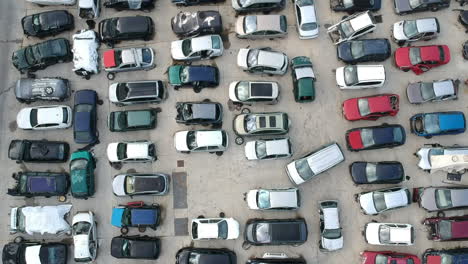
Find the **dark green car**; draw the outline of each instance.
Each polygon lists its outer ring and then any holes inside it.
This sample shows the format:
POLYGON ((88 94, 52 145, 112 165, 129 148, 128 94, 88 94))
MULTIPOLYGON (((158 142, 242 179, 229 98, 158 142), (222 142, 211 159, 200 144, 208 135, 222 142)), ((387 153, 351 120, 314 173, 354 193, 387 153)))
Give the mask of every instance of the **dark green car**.
POLYGON ((302 103, 305 102, 310 102, 314 101, 315 97, 315 81, 316 79, 313 70, 312 64, 309 58, 304 56, 300 56, 292 59, 291 62, 292 73, 294 98, 296 102, 302 103))
POLYGON ((123 132, 130 131, 145 130, 152 129, 156 127, 156 117, 157 111, 154 109, 146 109, 144 110, 139 110, 121 111, 111 112, 108 119, 108 126, 111 132, 123 132))
POLYGON ((94 157, 91 152, 87 151, 75 151, 71 156, 70 166, 71 186, 71 192, 73 197, 82 199, 86 199, 94 194, 95 190, 94 170, 96 166, 94 157))

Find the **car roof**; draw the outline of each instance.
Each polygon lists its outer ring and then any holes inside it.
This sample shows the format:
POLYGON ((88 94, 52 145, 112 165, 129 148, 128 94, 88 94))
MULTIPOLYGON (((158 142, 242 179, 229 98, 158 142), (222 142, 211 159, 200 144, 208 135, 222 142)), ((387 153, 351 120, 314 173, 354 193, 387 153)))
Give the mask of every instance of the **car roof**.
POLYGON ((374 24, 371 18, 371 15, 367 12, 366 12, 349 20, 350 23, 355 32, 356 31, 357 31, 368 26, 368 25, 372 25, 374 24))
POLYGON ((146 142, 134 142, 130 143, 127 143, 127 154, 128 158, 147 158, 148 156, 148 143, 146 142))
POLYGON ((447 130, 464 129, 465 127, 465 118, 462 112, 452 112, 448 113, 440 113, 438 114, 439 126, 442 130, 447 130))
POLYGON ((189 68, 188 69, 190 82, 201 81, 210 81, 214 82, 215 81, 216 69, 215 67, 205 66, 185 66, 189 68))
POLYGON ((61 106, 53 106, 51 107, 43 107, 37 108, 37 118, 38 124, 45 124, 56 123, 60 124, 63 123, 63 111, 61 106))
POLYGON ((401 190, 397 190, 389 192, 385 192, 384 195, 385 203, 388 208, 393 208, 402 206, 407 205, 409 201, 408 200, 406 193, 404 189, 399 189, 401 190))
POLYGON ((275 208, 280 207, 297 207, 298 204, 297 195, 296 191, 286 190, 269 190, 270 203, 271 207, 275 208))
POLYGON ((207 50, 211 50, 213 46, 212 43, 212 35, 205 35, 207 36, 202 36, 193 38, 189 41, 191 41, 191 46, 192 52, 195 52, 207 50))
POLYGON ((409 229, 409 227, 402 228, 400 227, 390 227, 390 241, 396 243, 410 243, 412 239, 411 238, 411 233, 409 229))
POLYGON ((324 219, 325 229, 336 229, 340 228, 339 217, 339 212, 338 208, 323 208, 322 210, 324 215, 324 219))
POLYGON ((213 130, 211 131, 196 131, 196 139, 197 145, 198 147, 209 146, 221 146, 222 144, 222 139, 223 131, 219 130, 213 130))
POLYGON ((357 70, 357 74, 359 81, 376 80, 385 80, 385 70, 383 65, 358 65, 356 66, 357 70))
POLYGON ((376 96, 365 98, 368 100, 368 104, 371 112, 373 113, 380 112, 385 112, 391 110, 392 110, 392 105, 390 99, 390 95, 379 95, 381 96, 376 96))
POLYGON ((218 223, 205 223, 197 222, 198 224, 198 237, 205 238, 218 238, 219 234, 218 225, 218 223))
POLYGON ((126 85, 129 89, 127 96, 129 98, 139 97, 156 96, 158 95, 158 91, 159 83, 158 81, 144 81, 140 82, 127 82, 126 85))
POLYGON ((117 26, 116 27, 119 32, 124 33, 131 33, 136 32, 136 33, 148 30, 149 25, 148 23, 149 17, 143 16, 130 16, 128 17, 122 17, 118 18, 117 26))
POLYGON ((433 82, 433 87, 435 95, 438 97, 446 95, 451 95, 455 94, 455 88, 452 80, 441 80, 443 81, 439 81, 433 82))
POLYGON ((90 131, 91 129, 91 116, 89 112, 78 112, 76 113, 75 114, 75 119, 74 130, 77 131, 90 131))
POLYGON ((249 82, 250 92, 250 96, 253 97, 271 97, 273 92, 273 83, 267 82, 249 82))
POLYGON ((260 50, 258 55, 257 64, 257 65, 262 66, 268 66, 277 68, 281 68, 283 66, 284 62, 284 54, 279 52, 274 52, 270 51, 260 50))
POLYGON ((216 114, 218 107, 217 108, 218 105, 214 103, 193 103, 192 105, 191 103, 192 117, 194 119, 200 119, 198 118, 205 119, 214 119, 216 118, 216 114))
MULTIPOLYGON (((281 16, 283 15, 256 15, 257 22, 256 20, 257 27, 256 31, 265 30, 273 30, 282 31, 281 28, 280 24, 281 16)), ((244 17, 247 18, 247 17, 248 16, 244 17)))
POLYGON ((452 238, 464 238, 468 237, 468 220, 463 220, 465 221, 452 221, 451 224, 451 230, 452 238))
POLYGON ((433 17, 431 18, 425 18, 417 19, 416 21, 416 25, 418 29, 419 32, 436 32, 438 28, 437 19, 433 17))
POLYGON ((432 46, 422 46, 418 47, 420 51, 421 59, 424 61, 434 61, 439 62, 441 53, 440 55, 439 48, 437 47, 441 47, 443 46, 434 45, 432 46))
POLYGON ((129 49, 125 49, 121 50, 121 58, 122 64, 136 64, 137 62, 137 55, 138 57, 138 61, 141 61, 142 55, 141 49, 135 49, 131 48, 129 49))
POLYGON ((266 145, 266 149, 267 155, 273 155, 289 153, 289 143, 288 139, 279 139, 275 140, 267 140, 265 141, 266 145))
POLYGON ((339 163, 344 160, 344 156, 338 144, 334 143, 321 149, 307 157, 307 162, 310 168, 315 175, 322 172, 339 163))
POLYGON ((451 199, 453 206, 457 207, 458 206, 468 206, 468 188, 464 188, 466 189, 452 189, 451 192, 451 199))

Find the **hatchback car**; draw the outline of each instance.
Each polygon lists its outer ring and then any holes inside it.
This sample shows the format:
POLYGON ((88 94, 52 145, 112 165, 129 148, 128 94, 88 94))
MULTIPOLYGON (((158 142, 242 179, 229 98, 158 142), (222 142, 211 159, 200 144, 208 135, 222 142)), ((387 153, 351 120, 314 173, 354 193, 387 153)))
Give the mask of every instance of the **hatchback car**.
POLYGON ((153 81, 134 81, 114 83, 109 86, 109 100, 116 105, 119 106, 148 103, 159 103, 163 101, 167 96, 167 92, 165 88, 163 81, 159 80, 153 81))
POLYGON ((113 180, 112 185, 114 195, 119 196, 128 196, 132 197, 136 195, 164 195, 168 192, 169 188, 169 175, 161 173, 142 174, 130 173, 126 173, 124 174, 120 174, 115 176, 113 180))
POLYGON ((80 90, 75 93, 74 102, 74 139, 75 143, 82 144, 92 144, 98 142, 97 119, 97 105, 98 97, 96 91, 92 90, 80 90))
POLYGON ((138 236, 123 236, 113 237, 111 241, 111 255, 116 258, 121 259, 143 259, 154 260, 158 258, 160 253, 160 239, 154 237, 142 236, 136 235, 138 236))
POLYGON ((420 207, 424 209, 429 212, 448 210, 457 209, 461 209, 468 208, 468 188, 458 187, 427 187, 423 188, 413 188, 413 200, 418 202, 420 207))
POLYGON ((60 129, 64 129, 69 128, 72 124, 72 112, 71 108, 65 105, 48 105, 46 106, 41 106, 26 108, 21 109, 17 115, 16 120, 18 127, 19 128, 27 130, 39 130, 60 129))
POLYGON ((428 227, 428 239, 436 241, 453 241, 468 240, 468 214, 463 216, 443 217, 436 217, 426 218, 423 222, 424 225, 428 227))
POLYGON ((306 243, 308 235, 307 225, 304 219, 300 218, 296 219, 252 219, 247 221, 244 234, 245 243, 258 246, 267 245, 300 245, 306 243))
POLYGON ((60 33, 74 28, 74 20, 73 16, 68 11, 64 10, 52 10, 54 11, 49 11, 26 16, 21 19, 21 22, 24 34, 27 36, 42 37, 53 36, 60 33))
POLYGON ((103 58, 104 70, 108 72, 107 78, 113 81, 116 72, 121 72, 143 70, 152 70, 155 66, 155 55, 153 49, 149 48, 124 48, 122 49, 116 49, 108 50, 103 53, 103 58))
POLYGON ((353 98, 343 101, 343 114, 345 119, 349 121, 364 120, 376 120, 381 117, 390 116, 394 116, 398 114, 399 108, 399 96, 396 94, 382 94, 370 96, 357 98, 353 98))
POLYGON ((120 111, 110 112, 108 119, 108 127, 111 132, 124 132, 135 131, 155 129, 157 121, 156 116, 158 112, 154 109, 144 109, 140 110, 136 110, 120 111))
POLYGON ((306 264, 306 261, 301 257, 295 258, 291 258, 287 255, 283 253, 265 253, 262 258, 251 258, 245 263, 248 264, 306 264))
POLYGON ((336 83, 340 89, 353 89, 376 88, 381 87, 385 84, 386 76, 385 69, 383 65, 349 65, 344 67, 340 67, 336 69, 336 83))
POLYGON ((175 119, 177 123, 188 125, 198 125, 196 124, 205 125, 222 125, 223 109, 220 103, 205 101, 202 102, 180 102, 176 103, 177 115, 175 119))
POLYGON ((362 264, 378 264, 382 263, 384 264, 391 263, 391 264, 400 262, 410 264, 421 264, 420 259, 415 255, 405 253, 401 253, 389 251, 365 251, 361 253, 362 264))
POLYGON ((220 264, 237 264, 237 258, 234 252, 227 249, 203 248, 196 248, 186 247, 179 250, 176 255, 176 264, 183 264, 190 263, 190 261, 194 259, 198 260, 199 264, 209 264, 213 263, 220 264))
POLYGON ((155 6, 155 0, 107 0, 107 1, 103 3, 103 6, 107 8, 112 8, 118 10, 116 11, 129 10, 141 10, 148 11, 152 10, 155 6))
POLYGON ((245 146, 245 155, 248 160, 267 160, 283 158, 287 158, 292 156, 292 147, 289 138, 273 138, 269 139, 261 139, 247 142, 245 146))
POLYGON ((424 113, 416 114, 410 118, 410 122, 411 132, 418 136, 422 136, 426 138, 431 138, 432 136, 445 135, 450 135, 459 134, 465 132, 466 128, 465 119, 463 112, 451 111, 453 112, 444 112, 424 113))
POLYGON ((338 12, 347 12, 351 14, 355 12, 371 10, 369 11, 376 11, 380 10, 382 4, 382 0, 333 0, 331 1, 330 2, 330 6, 333 11, 338 12))
POLYGON ((218 86, 220 78, 218 68, 214 66, 202 65, 174 65, 169 67, 168 74, 169 84, 174 87, 175 91, 182 87, 187 86, 193 87, 195 93, 199 93, 203 88, 214 87, 218 86))
POLYGON ((211 11, 205 11, 185 12, 181 11, 175 16, 171 20, 171 26, 172 30, 177 36, 182 37, 188 37, 201 35, 208 34, 221 34, 223 30, 222 18, 219 12, 210 10, 211 11))
POLYGON ((239 223, 235 219, 231 218, 199 218, 191 220, 191 236, 193 240, 213 240, 217 239, 222 240, 226 240, 237 239, 239 235, 239 223))
POLYGON ((296 20, 298 33, 300 39, 310 39, 318 37, 319 31, 319 25, 317 19, 316 10, 314 0, 294 0, 296 20))
POLYGON ((407 96, 410 103, 417 104, 428 102, 435 102, 449 100, 454 100, 458 98, 458 88, 460 81, 456 80, 448 79, 436 81, 428 82, 422 82, 410 83, 407 88, 407 96))
POLYGON ((428 40, 436 38, 440 32, 440 26, 438 20, 434 16, 429 18, 424 18, 412 20, 404 20, 394 23, 392 29, 392 38, 398 45, 402 45, 406 43, 421 40, 428 40))
POLYGON ((175 133, 174 138, 174 144, 176 151, 181 153, 200 152, 208 152, 213 153, 215 152, 220 154, 226 150, 228 146, 228 134, 223 130, 190 130, 186 131, 180 131, 175 133))
POLYGON ((108 158, 111 163, 116 163, 145 162, 152 162, 157 160, 156 154, 156 150, 155 146, 152 142, 148 141, 127 141, 123 142, 118 142, 110 143, 107 148, 107 154, 108 158))
POLYGON ((372 39, 356 40, 346 41, 341 43, 337 45, 337 53, 338 59, 346 63, 353 64, 364 62, 380 62, 385 60, 390 57, 391 53, 391 49, 390 42, 384 38, 379 39, 372 39))
POLYGON ((252 39, 269 38, 270 40, 274 38, 281 38, 287 36, 287 21, 286 16, 282 15, 250 15, 246 16, 238 16, 235 29, 237 38, 245 39, 252 39))
POLYGON ((294 210, 300 208, 300 198, 299 189, 295 188, 290 188, 286 189, 256 189, 250 190, 244 194, 244 198, 249 208, 255 210, 294 210))
POLYGON ((16 160, 17 163, 24 162, 40 162, 45 163, 60 162, 64 162, 68 160, 69 150, 70 148, 68 143, 64 142, 57 141, 37 140, 11 140, 8 151, 8 157, 13 160, 16 160))
POLYGON ((267 81, 236 81, 230 83, 229 88, 229 99, 236 103, 249 104, 259 102, 263 102, 273 104, 277 103, 279 95, 279 85, 277 82, 267 81))
POLYGON ((236 135, 241 136, 251 136, 274 135, 283 135, 289 132, 290 121, 286 113, 278 112, 271 112, 269 113, 252 113, 240 114, 234 117, 233 124, 233 128, 236 135))
POLYGON ((23 240, 23 237, 16 237, 13 242, 5 243, 3 247, 2 258, 2 263, 15 264, 26 263, 25 260, 29 263, 54 264, 66 264, 68 255, 68 248, 67 244, 54 242, 52 243, 47 243, 23 240))
POLYGON ((291 71, 293 83, 293 93, 295 101, 301 103, 314 101, 315 97, 315 84, 316 78, 313 69, 312 63, 308 57, 304 56, 294 57, 291 61, 291 71))
POLYGON ((444 8, 448 8, 450 5, 450 0, 394 0, 394 4, 395 12, 399 15, 404 15, 418 12, 429 11, 429 10, 434 12, 440 9, 444 8))
POLYGON ((372 245, 399 246, 406 246, 413 245, 415 238, 415 232, 413 226, 409 224, 393 223, 378 223, 372 222, 365 225, 364 233, 366 242, 372 245))
POLYGON ((161 219, 161 207, 156 204, 147 205, 141 201, 135 202, 130 202, 125 205, 120 205, 112 209, 111 225, 121 228, 121 233, 125 235, 129 232, 128 227, 138 227, 140 232, 145 232, 148 227, 152 229, 152 230, 156 230, 160 223, 161 219))
POLYGON ((233 9, 238 13, 243 12, 256 12, 260 11, 265 12, 274 11, 278 11, 284 8, 286 4, 286 0, 231 0, 233 9))
POLYGON ((83 150, 72 153, 70 160, 70 165, 69 165, 71 181, 71 193, 74 198, 82 199, 86 199, 94 195, 95 191, 95 175, 94 171, 96 167, 96 161, 92 153, 88 151, 83 150))
POLYGON ((423 260, 423 264, 443 264, 447 263, 456 264, 461 264, 465 263, 468 259, 468 248, 458 247, 460 248, 444 249, 439 250, 435 249, 429 249, 425 251, 422 257, 423 260))
POLYGON ((73 217, 72 226, 72 233, 74 244, 74 260, 77 262, 90 262, 95 260, 97 256, 98 245, 96 225, 93 212, 88 211, 86 212, 79 212, 73 217))
POLYGON ((357 13, 346 17, 341 21, 334 25, 328 27, 327 32, 332 41, 336 45, 342 42, 352 40, 357 38, 366 34, 374 31, 376 27, 376 20, 373 14, 368 11, 365 12, 357 13))
POLYGON ((391 188, 381 189, 367 192, 363 192, 357 195, 356 198, 359 203, 364 214, 369 215, 376 215, 385 211, 392 210, 409 206, 411 203, 411 193, 407 188, 403 187, 393 187, 391 188))
POLYGON ((276 75, 283 75, 286 73, 288 65, 288 58, 284 53, 273 51, 269 48, 256 48, 254 49, 240 49, 237 58, 237 63, 240 68, 247 72, 252 73, 276 75))
POLYGON ((405 129, 400 125, 391 125, 385 124, 380 126, 366 127, 357 128, 351 129, 346 132, 346 139, 348 150, 353 151, 357 151, 374 149, 387 148, 391 148, 403 145, 406 139, 405 129))
POLYGON ((451 58, 449 49, 447 45, 434 45, 430 46, 424 46, 402 47, 397 49, 394 54, 395 64, 397 67, 405 72, 411 70, 417 75, 419 75, 430 70, 432 68, 443 65, 448 64, 451 58))
POLYGON ((70 97, 71 91, 70 84, 67 79, 55 78, 46 78, 34 79, 26 78, 22 78, 17 81, 14 91, 16 99, 22 103, 29 103, 41 100, 48 101, 63 101, 70 97))
POLYGON ((207 36, 202 36, 173 41, 171 43, 171 55, 174 60, 187 61, 210 59, 221 56, 224 50, 222 39, 219 35, 205 35, 207 36))
POLYGON ((14 178, 16 182, 13 188, 8 188, 7 194, 14 196, 24 196, 28 198, 32 197, 43 196, 47 197, 54 196, 63 196, 67 194, 69 186, 69 175, 66 173, 40 172, 20 172, 12 174, 14 178))
POLYGON ((350 172, 352 180, 355 184, 394 184, 401 183, 404 179, 405 175, 403 167, 400 162, 392 161, 382 161, 380 162, 353 162, 350 166, 350 172))
POLYGON ((142 39, 147 41, 153 38, 154 32, 154 23, 151 17, 145 16, 130 16, 126 17, 119 17, 109 18, 102 20, 99 24, 99 34, 101 41, 111 47, 115 44, 123 40, 133 40, 142 39))
POLYGON ((338 250, 342 248, 344 243, 340 221, 339 213, 338 202, 333 200, 326 201, 321 201, 319 204, 320 228, 321 237, 319 243, 319 251, 329 252, 338 250))

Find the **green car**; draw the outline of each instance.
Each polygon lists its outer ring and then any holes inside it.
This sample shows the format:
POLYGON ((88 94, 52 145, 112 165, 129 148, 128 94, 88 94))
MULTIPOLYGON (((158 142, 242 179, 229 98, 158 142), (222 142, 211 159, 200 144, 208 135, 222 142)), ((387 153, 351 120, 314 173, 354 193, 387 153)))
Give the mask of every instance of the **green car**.
POLYGON ((82 199, 86 199, 94 194, 95 190, 94 170, 96 166, 94 157, 91 152, 87 151, 75 151, 71 156, 70 166, 71 186, 71 192, 73 197, 82 199))
POLYGON ((123 132, 130 131, 145 130, 152 129, 156 127, 156 118, 157 110, 153 109, 146 109, 144 110, 139 110, 121 111, 111 112, 108 119, 108 126, 111 132, 123 132))
POLYGON ((306 102, 310 102, 314 101, 315 97, 315 81, 316 79, 313 70, 312 64, 309 58, 304 56, 299 56, 292 59, 291 63, 293 84, 293 89, 294 97, 295 101, 301 103, 306 102))

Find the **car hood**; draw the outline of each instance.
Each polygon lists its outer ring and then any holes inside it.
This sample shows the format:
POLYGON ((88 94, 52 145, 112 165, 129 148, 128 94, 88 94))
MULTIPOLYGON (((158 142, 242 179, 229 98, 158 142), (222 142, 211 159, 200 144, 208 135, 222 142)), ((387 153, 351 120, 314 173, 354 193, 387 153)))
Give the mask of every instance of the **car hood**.
POLYGON ((22 70, 27 68, 30 66, 26 59, 26 48, 24 48, 14 52, 12 56, 12 62, 15 67, 19 70, 22 70))
POLYGON ((359 113, 358 100, 360 99, 357 99, 353 98, 355 99, 350 99, 346 100, 343 104, 343 113, 345 114, 345 118, 348 120, 358 120, 361 116, 360 111, 359 113))
MULTIPOLYGON (((352 149, 358 150, 364 148, 361 136, 361 131, 359 130, 354 130, 356 131, 351 131, 347 136, 347 140, 352 149)), ((377 145, 377 142, 376 143, 377 145)))
POLYGON ((257 196, 258 190, 250 190, 246 195, 246 200, 247 204, 250 209, 259 209, 258 205, 257 204, 257 196))
POLYGON ((424 100, 422 96, 419 83, 411 83, 413 84, 409 84, 407 88, 407 96, 410 103, 423 103, 424 101, 424 100))
POLYGON ((115 143, 110 143, 107 148, 107 155, 110 162, 118 162, 119 160, 117 154, 117 148, 118 144, 117 142, 115 143))
POLYGON ((409 47, 404 47, 402 48, 398 48, 395 52, 394 56, 395 60, 395 63, 397 67, 411 67, 412 65, 409 56, 409 47))
POLYGON ((74 257, 77 258, 86 258, 90 257, 89 246, 89 236, 86 234, 82 234, 84 235, 77 235, 73 236, 74 246, 74 257))
POLYGON ((342 87, 346 87, 346 84, 344 78, 344 67, 340 67, 336 69, 336 82, 338 86, 342 87))
POLYGON ((412 9, 409 3, 409 0, 394 0, 394 4, 396 12, 397 14, 407 12, 412 10, 412 9))
POLYGON ((187 137, 188 131, 179 131, 181 132, 176 132, 174 138, 174 145, 177 151, 189 151, 189 149, 187 145, 187 137))
MULTIPOLYGON (((408 40, 408 39, 404 33, 403 27, 404 23, 404 21, 400 21, 393 24, 393 36, 397 41, 400 40, 408 40)), ((399 0, 394 0, 397 1, 399 0)))
POLYGON ((340 238, 334 239, 330 239, 323 237, 321 239, 321 243, 323 248, 329 251, 334 251, 343 248, 344 240, 342 235, 340 238))
POLYGON ((238 53, 237 60, 237 65, 243 69, 248 69, 247 60, 247 56, 249 52, 249 49, 240 49, 238 53))
POLYGON ((305 181, 300 175, 296 168, 296 164, 297 160, 288 164, 286 168, 286 171, 289 177, 293 182, 294 184, 298 185, 304 183, 305 181))
POLYGON ((30 121, 30 114, 32 109, 30 108, 23 108, 25 109, 21 109, 17 115, 16 121, 19 128, 24 129, 31 129, 32 127, 30 121))
POLYGON ((116 95, 117 87, 118 83, 114 83, 109 86, 108 97, 109 95, 109 100, 112 102, 119 102, 117 98, 117 93, 116 95))
POLYGON ((256 142, 254 141, 250 141, 246 143, 245 148, 245 155, 248 160, 257 160, 256 149, 256 142))
POLYGON ((437 211, 438 209, 436 203, 435 194, 436 188, 434 188, 430 187, 432 188, 427 188, 423 190, 422 189, 422 193, 420 193, 420 205, 425 209, 428 211, 437 211))
POLYGON ((125 183, 126 175, 122 174, 120 175, 118 175, 114 178, 112 183, 113 193, 118 196, 126 196, 125 187, 125 183))
POLYGON ((182 84, 182 82, 180 76, 180 72, 181 72, 183 68, 184 67, 180 65, 170 66, 168 71, 169 83, 172 85, 178 85, 182 84))
POLYGON ((228 224, 228 234, 227 239, 236 239, 239 237, 240 231, 240 226, 238 222, 232 218, 231 218, 226 219, 226 220, 228 224))
POLYGON ((361 207, 365 214, 371 215, 376 214, 378 213, 374 205, 372 192, 368 192, 368 193, 361 194, 359 197, 359 202, 361 207))
POLYGON ((233 101, 234 102, 239 102, 239 101, 236 95, 236 87, 239 82, 237 81, 235 82, 231 82, 229 86, 229 99, 233 101))
POLYGON ((171 44, 171 55, 173 59, 177 60, 181 60, 187 58, 187 57, 183 54, 182 47, 183 40, 179 40, 175 41, 172 41, 171 44))
POLYGON ((368 243, 374 245, 378 245, 382 243, 380 243, 379 234, 379 230, 380 224, 378 223, 368 223, 365 228, 365 236, 366 240, 368 243))

